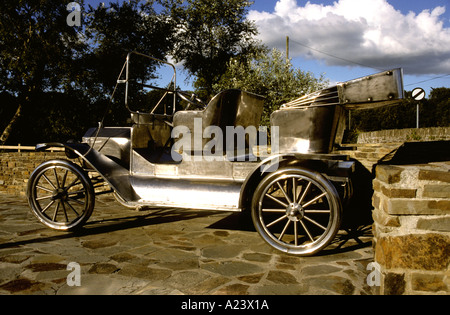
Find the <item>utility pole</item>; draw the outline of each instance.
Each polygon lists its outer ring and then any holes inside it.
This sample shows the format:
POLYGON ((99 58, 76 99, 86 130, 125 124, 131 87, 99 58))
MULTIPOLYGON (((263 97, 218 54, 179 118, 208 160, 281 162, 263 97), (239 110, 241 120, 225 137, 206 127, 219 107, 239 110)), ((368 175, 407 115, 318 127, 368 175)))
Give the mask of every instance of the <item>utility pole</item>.
POLYGON ((286 36, 286 58, 288 62, 289 60, 289 36, 286 36))

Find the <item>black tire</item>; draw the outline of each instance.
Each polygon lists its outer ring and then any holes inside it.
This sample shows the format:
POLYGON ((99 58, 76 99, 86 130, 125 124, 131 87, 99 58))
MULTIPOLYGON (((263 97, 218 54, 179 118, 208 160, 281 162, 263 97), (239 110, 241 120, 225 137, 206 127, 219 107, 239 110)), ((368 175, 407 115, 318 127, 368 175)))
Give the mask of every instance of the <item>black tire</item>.
POLYGON ((307 256, 316 254, 330 244, 339 230, 342 214, 342 205, 336 188, 323 176, 317 172, 295 167, 287 167, 265 176, 256 189, 252 203, 252 219, 257 231, 268 244, 280 251, 300 256, 307 256))
POLYGON ((34 215, 38 218, 40 222, 53 229, 60 230, 72 230, 81 227, 88 220, 92 213, 95 203, 95 195, 93 186, 90 179, 85 171, 77 165, 67 160, 51 160, 43 163, 36 168, 31 175, 28 184, 27 194, 29 204, 34 215))

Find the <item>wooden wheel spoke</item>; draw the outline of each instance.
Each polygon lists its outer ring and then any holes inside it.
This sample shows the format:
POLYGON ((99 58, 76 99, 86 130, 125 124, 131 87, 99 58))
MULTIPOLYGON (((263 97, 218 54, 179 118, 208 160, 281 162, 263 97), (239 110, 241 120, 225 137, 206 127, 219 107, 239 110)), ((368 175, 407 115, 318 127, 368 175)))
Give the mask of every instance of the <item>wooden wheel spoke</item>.
POLYGON ((288 220, 279 237, 278 236, 278 240, 281 240, 283 237, 287 229, 291 222, 292 221, 288 220))
POLYGON ((59 181, 56 169, 56 167, 53 168, 53 172, 55 179, 56 183, 56 187, 59 188, 61 187, 59 181))
POLYGON ((58 189, 57 188, 49 179, 44 173, 43 175, 41 176, 45 178, 44 179, 49 183, 47 184, 51 185, 54 190, 58 189))
POLYGON ((309 238, 312 241, 310 242, 314 242, 314 238, 312 236, 310 232, 307 228, 305 224, 304 225, 303 221, 300 221, 301 224, 303 228, 307 234, 309 238))
POLYGON ((281 221, 282 220, 287 218, 287 215, 284 215, 279 218, 266 225, 266 227, 269 227, 281 221))
POLYGON ((278 180, 277 184, 279 188, 282 192, 284 196, 289 204, 291 203, 291 201, 283 187, 281 185, 279 181, 278 180))
POLYGON ((79 217, 80 215, 79 214, 74 208, 67 200, 66 203, 70 208, 74 213, 75 211, 76 216, 79 217))
POLYGON ((328 229, 314 220, 310 218, 305 216, 304 219, 305 219, 310 222, 314 224, 322 229, 326 231, 328 229))
POLYGON ((306 203, 302 205, 302 207, 306 207, 313 203, 319 199, 323 197, 328 193, 325 192, 317 196, 308 202, 306 202, 306 203))
POLYGON ((284 209, 262 209, 262 212, 266 212, 270 213, 268 212, 275 213, 284 213, 287 211, 284 209))
POLYGON ((58 203, 57 203, 55 211, 53 215, 52 221, 56 222, 56 219, 60 205, 60 201, 58 199, 58 203))
POLYGON ((66 209, 64 203, 65 202, 61 202, 61 205, 63 209, 64 214, 66 221, 66 222, 70 222, 69 221, 66 209))
POLYGON ((309 181, 304 191, 303 192, 302 196, 301 196, 299 201, 297 202, 300 204, 301 204, 307 193, 310 188, 310 187, 312 183, 309 181))
POLYGON ((288 206, 288 205, 277 198, 272 196, 273 195, 267 194, 265 196, 269 197, 269 198, 283 206, 283 207, 287 208, 288 206))
POLYGON ((47 211, 55 202, 55 200, 52 200, 45 208, 41 210, 41 213, 45 213, 45 211, 47 211))
POLYGON ((48 192, 53 193, 54 190, 49 189, 45 187, 38 185, 36 185, 36 189, 37 188, 48 192))

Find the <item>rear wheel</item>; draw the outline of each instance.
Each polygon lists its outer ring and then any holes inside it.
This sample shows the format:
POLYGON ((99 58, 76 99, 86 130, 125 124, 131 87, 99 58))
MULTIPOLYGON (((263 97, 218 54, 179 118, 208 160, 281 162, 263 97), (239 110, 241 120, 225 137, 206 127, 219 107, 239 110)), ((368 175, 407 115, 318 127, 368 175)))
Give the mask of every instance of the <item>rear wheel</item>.
POLYGON ((94 188, 86 172, 79 166, 69 161, 63 160, 52 160, 43 163, 36 168, 29 179, 27 195, 29 204, 34 215, 44 224, 52 229, 61 230, 71 230, 80 227, 88 220, 92 213, 95 202, 94 188))
POLYGON ((342 208, 339 196, 334 186, 323 176, 319 173, 299 168, 284 168, 265 177, 256 189, 252 204, 252 218, 256 229, 266 242, 278 250, 292 254, 303 256, 315 254, 324 248, 332 241, 339 229, 342 213, 342 208))

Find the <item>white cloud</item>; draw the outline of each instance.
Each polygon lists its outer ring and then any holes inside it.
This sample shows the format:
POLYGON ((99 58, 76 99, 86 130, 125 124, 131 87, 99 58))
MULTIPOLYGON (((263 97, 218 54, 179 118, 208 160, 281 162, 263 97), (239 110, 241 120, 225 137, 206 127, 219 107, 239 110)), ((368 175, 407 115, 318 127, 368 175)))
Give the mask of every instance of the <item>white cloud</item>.
POLYGON ((296 0, 278 0, 273 13, 254 11, 249 12, 248 19, 255 21, 260 33, 259 38, 270 47, 285 48, 286 34, 291 38, 290 57, 302 56, 317 59, 322 59, 329 65, 350 65, 341 59, 333 58, 295 43, 298 42, 323 52, 362 64, 383 69, 395 67, 403 67, 408 74, 445 74, 450 73, 450 28, 444 26, 442 16, 447 8, 441 6, 418 13, 411 12, 404 14, 395 8, 385 0, 337 0, 331 5, 313 4, 309 2, 303 5, 299 5, 296 0))

